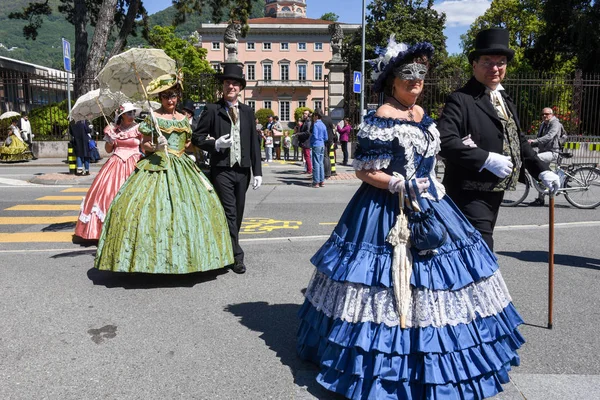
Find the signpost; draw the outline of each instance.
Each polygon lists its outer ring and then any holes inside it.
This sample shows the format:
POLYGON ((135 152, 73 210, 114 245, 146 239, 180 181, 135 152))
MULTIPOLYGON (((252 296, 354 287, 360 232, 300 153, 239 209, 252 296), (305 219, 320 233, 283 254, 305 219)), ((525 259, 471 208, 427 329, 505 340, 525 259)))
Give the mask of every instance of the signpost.
POLYGON ((362 91, 362 73, 358 71, 354 71, 353 74, 353 92, 356 93, 361 93, 362 91))
POLYGON ((62 45, 63 55, 64 69, 67 73, 67 88, 68 102, 68 106, 69 116, 71 113, 71 84, 70 80, 71 70, 71 60, 70 43, 66 39, 62 38, 62 45))

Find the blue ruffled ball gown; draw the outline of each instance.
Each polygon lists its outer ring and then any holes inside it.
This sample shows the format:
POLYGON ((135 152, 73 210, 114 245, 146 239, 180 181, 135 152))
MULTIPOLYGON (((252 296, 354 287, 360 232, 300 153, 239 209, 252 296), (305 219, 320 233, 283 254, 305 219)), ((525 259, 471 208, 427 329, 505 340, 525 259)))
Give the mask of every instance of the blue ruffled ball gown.
POLYGON ((523 322, 514 306, 497 264, 497 259, 476 231, 444 192, 444 188, 435 178, 435 155, 439 152, 440 140, 434 121, 426 115, 420 123, 376 117, 373 112, 366 117, 358 134, 358 146, 354 163, 356 169, 381 170, 389 174, 396 172, 409 179, 426 177, 430 178, 430 187, 424 198, 448 232, 448 239, 433 253, 422 254, 412 246, 409 250, 412 256, 411 294, 405 328, 401 328, 394 293, 392 274, 393 247, 385 241, 399 214, 399 196, 364 182, 348 205, 330 237, 311 259, 316 270, 306 290, 305 301, 299 312, 300 323, 297 348, 300 357, 316 363, 321 368, 316 380, 327 389, 353 399, 479 399, 493 396, 502 390, 501 384, 509 382, 508 371, 520 362, 517 350, 525 341, 516 328, 523 322))

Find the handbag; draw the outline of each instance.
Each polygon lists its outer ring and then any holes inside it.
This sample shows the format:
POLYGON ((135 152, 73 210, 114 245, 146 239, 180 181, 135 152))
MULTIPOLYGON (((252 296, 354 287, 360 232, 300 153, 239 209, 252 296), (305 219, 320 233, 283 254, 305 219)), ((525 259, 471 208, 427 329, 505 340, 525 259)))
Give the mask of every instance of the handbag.
POLYGON ((433 209, 425 202, 420 193, 415 180, 405 182, 405 187, 406 193, 410 196, 409 184, 412 184, 413 191, 415 194, 415 201, 411 202, 412 206, 412 211, 407 213, 411 235, 411 244, 421 252, 431 252, 440 247, 446 242, 448 235, 447 228, 437 219, 433 209))

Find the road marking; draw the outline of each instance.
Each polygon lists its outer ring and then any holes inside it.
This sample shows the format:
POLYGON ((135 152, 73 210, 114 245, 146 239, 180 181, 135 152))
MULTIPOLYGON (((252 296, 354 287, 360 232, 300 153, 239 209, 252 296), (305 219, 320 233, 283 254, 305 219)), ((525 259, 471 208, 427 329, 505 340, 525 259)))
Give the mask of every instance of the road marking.
POLYGON ((23 232, 19 233, 0 233, 0 243, 48 243, 71 242, 72 240, 73 232, 23 232))
MULTIPOLYGON (((545 229, 549 228, 549 224, 540 224, 536 225, 516 225, 500 226, 495 228, 495 231, 520 230, 537 229, 545 229)), ((600 226, 600 221, 582 221, 578 222, 555 223, 554 228, 567 228, 583 226, 585 227, 590 226, 600 226)))
POLYGON ((77 201, 81 201, 83 196, 79 195, 77 196, 45 196, 35 199, 38 201, 70 201, 74 200, 77 201))
POLYGON ((44 205, 28 204, 26 205, 17 205, 4 210, 11 211, 79 211, 81 206, 77 204, 71 205, 44 205))
POLYGON ((62 223, 75 222, 78 220, 78 216, 61 216, 59 217, 0 217, 0 225, 30 225, 55 224, 62 223))
POLYGON ((86 193, 89 189, 89 187, 73 187, 60 191, 63 193, 86 193))
POLYGON ((17 186, 43 186, 41 185, 40 185, 21 180, 17 179, 4 178, 0 178, 0 184, 6 185, 17 186))
POLYGON ((245 218, 242 224, 240 232, 242 234, 259 234, 271 232, 275 230, 288 229, 293 229, 297 230, 302 225, 302 221, 293 221, 277 220, 269 218, 245 218))
POLYGON ((319 223, 319 225, 337 225, 337 222, 321 222, 323 223, 319 223))

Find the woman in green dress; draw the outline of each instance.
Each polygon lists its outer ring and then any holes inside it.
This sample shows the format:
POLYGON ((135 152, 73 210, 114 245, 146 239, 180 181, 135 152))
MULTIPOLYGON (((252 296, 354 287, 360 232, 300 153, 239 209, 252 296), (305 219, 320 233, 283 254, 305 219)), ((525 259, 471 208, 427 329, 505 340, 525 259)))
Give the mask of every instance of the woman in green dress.
POLYGON ((12 119, 8 132, 8 136, 3 146, 0 146, 0 161, 5 162, 11 162, 28 161, 32 159, 33 155, 29 149, 29 148, 22 138, 21 133, 17 125, 17 119, 12 119))
POLYGON ((136 169, 120 189, 109 209, 99 242, 95 265, 98 269, 119 272, 137 272, 157 274, 183 274, 222 268, 234 262, 230 237, 224 212, 220 202, 209 181, 185 153, 186 146, 190 143, 191 129, 187 118, 175 110, 181 95, 182 85, 177 75, 163 75, 150 83, 147 89, 148 93, 158 95, 162 107, 154 112, 156 122, 149 118, 140 124, 139 130, 144 135, 142 147, 147 156, 136 164, 136 169))

